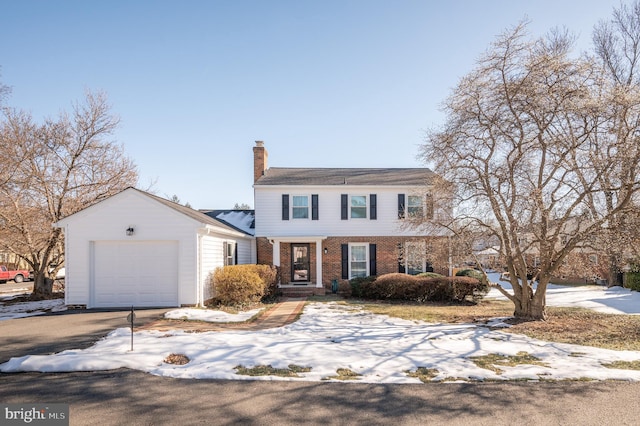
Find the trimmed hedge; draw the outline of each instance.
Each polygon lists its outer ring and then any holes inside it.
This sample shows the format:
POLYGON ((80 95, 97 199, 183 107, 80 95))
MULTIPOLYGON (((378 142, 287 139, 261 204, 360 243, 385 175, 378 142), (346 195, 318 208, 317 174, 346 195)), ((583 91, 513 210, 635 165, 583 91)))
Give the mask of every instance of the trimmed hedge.
POLYGON ((477 290, 479 296, 481 294, 480 298, 484 297, 489 291, 490 287, 486 277, 482 272, 474 269, 466 269, 458 271, 455 275, 458 276, 465 276, 474 278, 478 280, 481 286, 477 290))
POLYGON ((634 291, 640 291, 640 272, 630 272, 626 273, 626 287, 634 291))
POLYGON ((210 284, 215 295, 214 301, 223 305, 236 306, 240 306, 258 302, 264 298, 275 296, 278 270, 274 267, 269 265, 258 265, 248 264, 246 265, 232 265, 217 268, 210 276, 210 284))
POLYGON ((355 297, 359 298, 366 297, 365 295, 368 291, 368 287, 372 282, 376 280, 376 276, 369 276, 367 277, 359 277, 349 280, 349 284, 351 289, 351 297, 355 297))
POLYGON ((477 278, 461 276, 449 277, 426 277, 414 276, 401 273, 392 273, 376 277, 359 278, 351 280, 352 296, 376 300, 396 300, 413 301, 422 303, 429 301, 449 302, 450 301, 461 302, 468 298, 477 301, 483 297, 485 286, 477 278))
POLYGON ((438 273, 432 272, 423 272, 418 274, 415 276, 420 277, 437 278, 444 277, 444 275, 438 273))

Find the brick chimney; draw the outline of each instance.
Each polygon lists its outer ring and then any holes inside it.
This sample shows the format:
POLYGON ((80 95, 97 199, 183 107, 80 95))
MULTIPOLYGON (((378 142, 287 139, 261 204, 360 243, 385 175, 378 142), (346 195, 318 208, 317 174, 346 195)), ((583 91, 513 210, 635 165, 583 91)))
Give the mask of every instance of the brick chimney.
POLYGON ((268 153, 264 146, 264 141, 255 141, 255 146, 253 147, 254 159, 254 183, 262 176, 263 176, 268 167, 267 161, 268 157, 268 153))

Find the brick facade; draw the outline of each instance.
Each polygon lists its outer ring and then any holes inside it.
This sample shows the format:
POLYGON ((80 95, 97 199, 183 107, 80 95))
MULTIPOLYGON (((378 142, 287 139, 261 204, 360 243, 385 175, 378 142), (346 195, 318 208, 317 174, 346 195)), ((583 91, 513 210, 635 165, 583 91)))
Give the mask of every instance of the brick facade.
MULTIPOLYGON (((376 245, 376 259, 377 275, 392 273, 398 272, 399 245, 407 242, 423 240, 434 241, 437 237, 416 238, 398 237, 362 237, 330 237, 323 241, 322 249, 323 253, 322 266, 323 286, 326 290, 331 290, 332 280, 347 281, 342 279, 341 244, 362 242, 376 245)), ((291 280, 291 243, 281 242, 280 247, 281 273, 281 283, 288 284, 291 280)), ((273 259, 273 246, 265 237, 256 238, 258 264, 271 264, 273 259)), ((314 243, 310 243, 310 281, 315 283, 316 259, 316 248, 314 243)), ((448 271, 442 268, 434 271, 447 276, 448 271)), ((438 264, 445 265, 447 259, 442 259, 438 264)))

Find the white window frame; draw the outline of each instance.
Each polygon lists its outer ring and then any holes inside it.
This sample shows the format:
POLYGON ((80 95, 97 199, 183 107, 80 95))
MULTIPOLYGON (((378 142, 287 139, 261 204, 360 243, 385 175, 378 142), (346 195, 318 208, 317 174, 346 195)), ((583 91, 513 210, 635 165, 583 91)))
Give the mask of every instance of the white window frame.
POLYGON ((291 220, 308 220, 310 217, 310 196, 308 195, 297 194, 291 196, 291 220), (302 198, 306 199, 306 206, 296 206, 295 199, 302 199, 302 198), (295 213, 296 209, 302 210, 303 208, 306 212, 306 215, 303 217, 296 217, 295 213))
POLYGON ((370 271, 369 267, 370 263, 369 254, 369 243, 349 243, 349 256, 348 260, 349 266, 349 279, 362 276, 360 275, 354 275, 353 269, 353 263, 358 262, 364 261, 360 259, 354 259, 353 252, 353 248, 358 247, 358 248, 363 247, 365 256, 364 263, 365 263, 364 274, 363 276, 366 277, 370 275, 370 271))
POLYGON ((412 217, 416 217, 420 218, 424 216, 425 206, 425 199, 423 196, 415 195, 407 195, 406 212, 406 217, 410 218, 412 217))
POLYGON ((427 247, 426 245, 426 241, 407 241, 404 245, 403 261, 405 269, 405 274, 415 275, 426 271, 427 265, 426 251, 427 247), (412 255, 416 253, 420 253, 420 259, 411 259, 412 255), (413 267, 419 261, 421 269, 419 270, 413 267))
POLYGON ((366 195, 350 195, 349 200, 349 218, 352 219, 367 219, 368 217, 368 207, 369 203, 368 196, 366 195), (353 215, 353 208, 354 210, 353 199, 357 197, 358 198, 364 198, 364 206, 355 206, 355 208, 360 209, 364 209, 364 215, 360 217, 361 216, 355 217, 353 215))
POLYGON ((223 245, 223 262, 224 266, 235 265, 235 253, 237 249, 237 245, 236 241, 225 241, 223 245))

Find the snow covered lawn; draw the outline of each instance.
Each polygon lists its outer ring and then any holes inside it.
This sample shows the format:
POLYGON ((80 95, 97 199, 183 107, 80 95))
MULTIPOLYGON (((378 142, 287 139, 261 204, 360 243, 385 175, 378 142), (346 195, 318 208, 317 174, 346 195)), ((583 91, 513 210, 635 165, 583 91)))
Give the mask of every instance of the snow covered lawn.
POLYGON ((130 331, 126 328, 117 329, 89 349, 65 351, 54 355, 13 358, 0 366, 1 372, 34 371, 50 372, 107 370, 124 367, 145 371, 155 375, 185 378, 318 381, 332 379, 340 368, 356 374, 352 381, 372 383, 420 383, 419 379, 408 375, 420 367, 432 373, 433 381, 452 380, 576 379, 588 378, 598 380, 610 379, 635 381, 640 380, 640 371, 608 368, 604 364, 620 361, 640 361, 640 351, 618 351, 547 342, 471 324, 435 324, 415 322, 368 313, 356 307, 332 303, 314 303, 306 306, 303 314, 297 322, 284 327, 260 331, 233 331, 204 333, 140 331, 134 335, 134 351, 130 351, 130 331), (239 365, 249 368, 269 365, 274 368, 307 367, 310 371, 297 373, 297 377, 237 375, 236 369, 239 365), (506 360, 493 360, 488 369, 477 365, 484 357, 497 355, 534 360, 514 365, 505 365, 506 360), (171 354, 187 355, 189 363, 179 365, 163 362, 171 354))
POLYGON ((52 312, 65 311, 66 307, 64 303, 64 299, 57 299, 32 302, 22 302, 12 303, 12 300, 22 295, 23 294, 14 294, 0 297, 0 321, 37 315, 41 315, 49 311, 52 312))
MULTIPOLYGON (((338 380, 338 371, 347 371, 353 381, 373 383, 419 383, 416 372, 427 372, 432 381, 469 380, 506 380, 523 379, 536 380, 587 379, 640 381, 640 370, 623 369, 625 363, 640 363, 640 351, 618 351, 542 341, 473 324, 438 324, 415 322, 368 313, 357 307, 333 303, 313 303, 306 306, 302 316, 297 322, 284 327, 260 331, 233 331, 204 333, 139 331, 134 334, 134 351, 130 351, 130 331, 127 327, 115 330, 92 347, 84 350, 70 350, 51 355, 14 358, 0 366, 1 372, 36 371, 48 372, 110 370, 123 367, 145 371, 155 375, 186 378, 209 378, 243 380, 296 380, 305 381, 338 380), (247 368, 295 370, 290 376, 271 375, 253 376, 239 374, 239 366, 247 368), (165 362, 183 358, 187 363, 183 365, 165 362), (618 368, 606 368, 611 363, 617 363, 618 368)), ((578 306, 606 313, 627 314, 640 314, 640 293, 617 287, 609 289, 597 286, 567 287, 551 285, 547 291, 548 306, 578 306)), ((254 310, 237 314, 197 309, 179 309, 167 313, 166 317, 217 322, 247 321, 260 311, 254 310)), ((64 309, 62 300, 2 305, 0 298, 0 320, 40 314, 47 310, 64 309)), ((495 288, 486 297, 504 298, 495 288)), ((501 326, 500 319, 496 319, 492 325, 501 326)))

